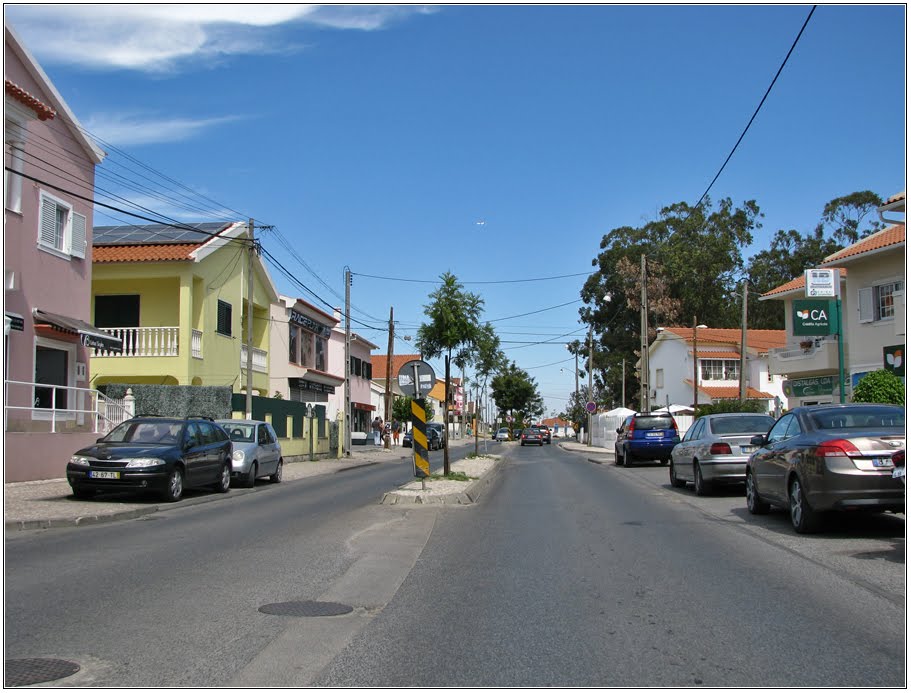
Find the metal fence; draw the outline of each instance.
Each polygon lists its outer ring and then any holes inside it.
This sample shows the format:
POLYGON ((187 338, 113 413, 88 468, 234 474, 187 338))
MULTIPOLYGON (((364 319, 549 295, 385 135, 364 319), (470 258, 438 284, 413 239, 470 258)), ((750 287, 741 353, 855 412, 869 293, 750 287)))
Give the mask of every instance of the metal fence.
POLYGON ((45 384, 30 382, 5 380, 4 430, 8 432, 90 432, 104 434, 120 423, 132 416, 132 394, 128 391, 127 397, 121 400, 110 399, 94 389, 45 384))

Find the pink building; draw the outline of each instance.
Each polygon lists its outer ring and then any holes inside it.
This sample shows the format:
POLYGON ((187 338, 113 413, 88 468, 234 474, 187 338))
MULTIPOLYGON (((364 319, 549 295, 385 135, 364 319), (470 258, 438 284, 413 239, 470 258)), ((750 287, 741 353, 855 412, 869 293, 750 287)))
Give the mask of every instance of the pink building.
POLYGON ((91 326, 91 243, 95 169, 105 154, 86 137, 78 122, 50 80, 12 30, 5 25, 5 151, 4 286, 5 481, 15 481, 63 477, 70 454, 101 436, 98 393, 89 389, 89 347, 103 345, 119 350, 120 342, 91 326))
MULTIPOLYGON (((371 385, 373 373, 371 358, 371 351, 379 347, 362 336, 352 332, 350 348, 351 364, 350 376, 351 416, 351 431, 365 434, 370 431, 370 424, 377 413, 375 405, 371 403, 371 385)), ((341 327, 335 327, 332 331, 329 343, 330 362, 345 365, 345 330, 341 327)), ((333 416, 345 410, 345 401, 344 386, 337 387, 334 394, 329 396, 328 415, 333 416)))

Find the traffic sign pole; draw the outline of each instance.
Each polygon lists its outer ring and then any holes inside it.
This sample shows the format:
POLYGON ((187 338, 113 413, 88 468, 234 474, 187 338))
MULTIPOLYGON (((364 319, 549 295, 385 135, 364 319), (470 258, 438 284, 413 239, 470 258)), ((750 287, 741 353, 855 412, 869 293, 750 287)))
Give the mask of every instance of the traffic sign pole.
POLYGON ((429 474, 429 464, 427 452, 427 445, 425 399, 413 399, 411 404, 412 408, 412 437, 414 477, 421 477, 422 490, 426 490, 426 478, 429 474))

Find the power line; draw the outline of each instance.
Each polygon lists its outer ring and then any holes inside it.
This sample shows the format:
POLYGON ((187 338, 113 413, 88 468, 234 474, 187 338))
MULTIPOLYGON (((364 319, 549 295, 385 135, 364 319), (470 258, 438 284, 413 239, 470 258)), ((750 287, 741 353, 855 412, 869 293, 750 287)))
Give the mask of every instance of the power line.
POLYGON ((565 303, 521 314, 499 318, 485 321, 492 323, 535 314, 555 309, 582 302, 582 299, 577 299, 565 303))
MULTIPOLYGON (((592 272, 580 273, 546 277, 524 279, 508 280, 486 281, 460 281, 461 284, 466 285, 505 284, 544 281, 581 276, 590 276, 592 272)), ((417 279, 388 277, 352 272, 352 275, 381 280, 415 283, 440 284, 440 280, 423 280, 417 279)))

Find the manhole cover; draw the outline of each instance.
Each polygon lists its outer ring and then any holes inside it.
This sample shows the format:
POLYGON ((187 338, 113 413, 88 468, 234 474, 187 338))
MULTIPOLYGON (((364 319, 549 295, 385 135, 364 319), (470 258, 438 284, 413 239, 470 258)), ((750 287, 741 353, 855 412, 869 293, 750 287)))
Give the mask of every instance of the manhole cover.
POLYGON ((5 687, 15 687, 29 685, 52 681, 73 675, 80 670, 80 666, 76 663, 64 660, 56 659, 30 658, 26 659, 5 659, 5 687))
POLYGON ((312 601, 293 601, 288 602, 268 604, 260 607, 259 611, 266 614, 287 616, 310 617, 335 616, 349 613, 353 611, 353 607, 339 603, 312 601))

